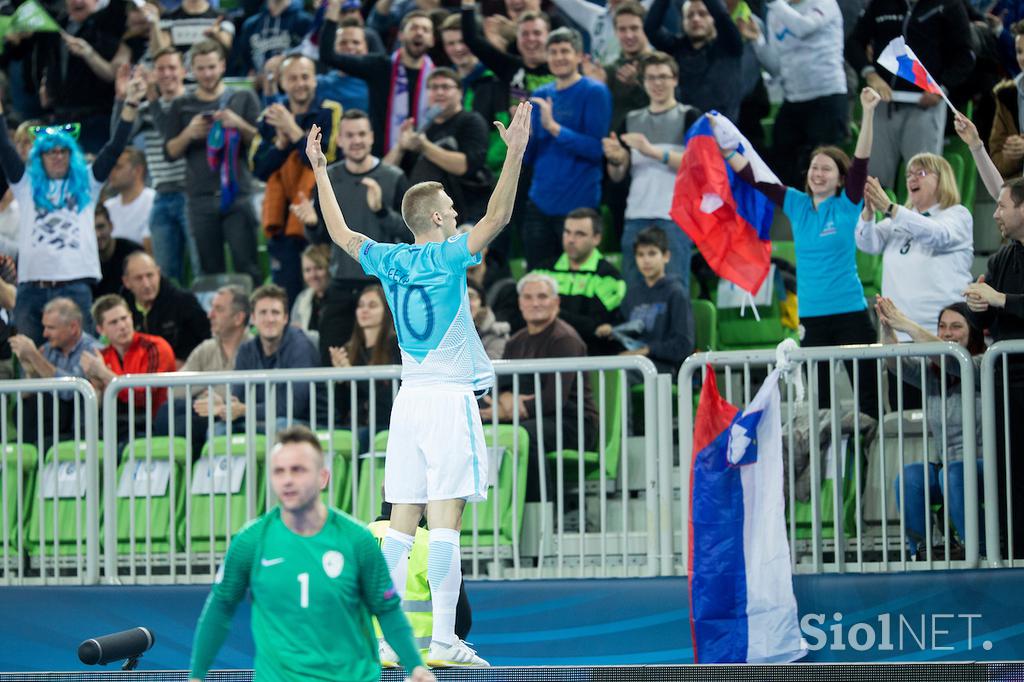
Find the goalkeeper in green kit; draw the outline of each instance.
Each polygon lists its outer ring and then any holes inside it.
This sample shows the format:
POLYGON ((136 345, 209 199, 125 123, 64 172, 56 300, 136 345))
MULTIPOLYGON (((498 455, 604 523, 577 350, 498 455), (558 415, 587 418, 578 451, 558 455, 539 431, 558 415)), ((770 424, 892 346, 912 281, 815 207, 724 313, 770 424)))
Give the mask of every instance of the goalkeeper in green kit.
POLYGON ((233 540, 198 621, 193 647, 190 678, 202 681, 228 633, 235 607, 252 590, 252 631, 255 644, 255 681, 266 682, 305 680, 364 682, 380 680, 378 644, 370 616, 376 616, 385 636, 414 682, 435 682, 434 676, 423 664, 376 539, 360 522, 325 505, 319 496, 330 478, 317 436, 305 427, 291 427, 278 433, 278 441, 269 458, 270 482, 281 504, 244 527, 233 540))

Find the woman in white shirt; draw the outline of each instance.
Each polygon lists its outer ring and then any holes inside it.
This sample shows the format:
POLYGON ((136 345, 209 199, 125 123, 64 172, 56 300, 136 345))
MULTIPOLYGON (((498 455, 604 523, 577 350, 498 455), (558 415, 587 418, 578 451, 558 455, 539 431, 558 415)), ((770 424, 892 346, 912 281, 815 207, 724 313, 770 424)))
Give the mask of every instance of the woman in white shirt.
MULTIPOLYGON (((972 280, 970 269, 973 261, 973 218, 968 209, 962 205, 952 169, 944 158, 930 153, 922 153, 911 158, 907 164, 906 181, 909 199, 903 207, 891 201, 876 178, 869 177, 865 187, 865 204, 855 231, 856 246, 864 252, 883 255, 881 295, 892 302, 920 327, 929 328, 945 306, 962 299, 962 291, 972 280), (876 210, 885 216, 880 222, 875 222, 876 210)), ((902 409, 921 408, 920 390, 905 383, 902 409)), ((897 408, 898 395, 896 382, 889 382, 889 400, 892 407, 897 408)), ((901 342, 908 342, 911 337, 901 332, 897 334, 901 342)))
MULTIPOLYGON (((869 177, 865 189, 865 205, 855 232, 857 247, 864 252, 883 255, 882 296, 889 298, 917 325, 929 328, 945 306, 961 299, 964 288, 972 281, 971 268, 973 261, 973 217, 961 203, 952 168, 943 157, 924 152, 911 158, 907 165, 906 181, 909 196, 905 206, 899 206, 889 200, 877 179, 869 177), (886 215, 880 222, 875 222, 876 210, 886 215)), ((900 341, 910 340, 904 334, 900 341)))

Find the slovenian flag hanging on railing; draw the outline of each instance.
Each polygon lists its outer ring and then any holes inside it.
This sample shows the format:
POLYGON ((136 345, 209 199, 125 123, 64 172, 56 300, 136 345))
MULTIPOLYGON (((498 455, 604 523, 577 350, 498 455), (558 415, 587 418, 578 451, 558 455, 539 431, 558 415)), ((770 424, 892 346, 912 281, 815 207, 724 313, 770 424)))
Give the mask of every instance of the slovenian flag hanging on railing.
POLYGON ((939 85, 931 76, 921 61, 907 44, 902 36, 896 36, 884 49, 878 59, 878 64, 895 75, 915 85, 923 91, 941 96, 948 106, 953 109, 952 105, 939 85))
POLYGON ((723 135, 731 136, 731 143, 750 163, 755 179, 778 183, 778 179, 729 120, 715 111, 700 118, 686 133, 686 145, 676 181, 670 216, 691 238, 708 264, 719 276, 732 282, 754 296, 769 273, 771 252, 770 231, 775 208, 763 194, 738 178, 724 160, 720 151, 720 140, 723 135))
POLYGON ((806 645, 800 633, 785 523, 780 402, 778 383, 780 369, 774 369, 742 415, 719 395, 712 367, 708 366, 695 421, 690 508, 689 580, 692 634, 695 663, 769 663, 794 661, 806 654, 806 645))

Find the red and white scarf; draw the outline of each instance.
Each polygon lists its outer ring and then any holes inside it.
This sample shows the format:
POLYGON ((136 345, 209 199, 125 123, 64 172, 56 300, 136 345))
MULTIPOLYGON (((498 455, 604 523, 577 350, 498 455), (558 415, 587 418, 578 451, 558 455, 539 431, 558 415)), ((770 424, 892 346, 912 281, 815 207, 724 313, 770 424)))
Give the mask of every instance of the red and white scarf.
POLYGON ((413 102, 414 111, 410 113, 408 93, 410 87, 407 71, 400 59, 401 50, 396 50, 392 56, 391 74, 387 110, 387 124, 384 148, 385 153, 398 143, 401 124, 411 116, 418 127, 428 105, 428 100, 426 84, 427 79, 434 68, 434 64, 428 55, 424 55, 422 65, 418 75, 413 102))

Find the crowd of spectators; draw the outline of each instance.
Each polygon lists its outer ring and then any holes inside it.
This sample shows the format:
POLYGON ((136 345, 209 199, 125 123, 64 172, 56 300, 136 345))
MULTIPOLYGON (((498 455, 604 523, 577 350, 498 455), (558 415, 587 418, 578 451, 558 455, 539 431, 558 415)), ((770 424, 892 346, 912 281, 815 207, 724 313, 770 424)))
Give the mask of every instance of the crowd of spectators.
MULTIPOLYGON (((509 122, 510 108, 527 97, 534 103, 533 130, 511 225, 469 272, 469 302, 475 324, 494 359, 629 354, 648 356, 661 372, 674 373, 696 346, 689 280, 700 254, 669 214, 688 129, 704 112, 722 112, 758 147, 770 89, 779 105, 764 156, 782 183, 759 182, 734 145, 723 145, 722 156, 742 181, 756 184, 784 214, 794 233, 798 311, 805 345, 918 339, 957 302, 956 313, 994 339, 1024 337, 1024 184, 1024 79, 1024 4, 1003 0, 987 15, 963 0, 870 0, 854 23, 838 0, 652 0, 323 0, 207 1, 44 0, 62 32, 6 35, 0 98, 0 261, 9 343, 23 376, 85 376, 101 387, 121 372, 371 365, 398 362, 395 329, 378 285, 329 238, 304 144, 311 125, 320 126, 332 187, 348 221, 373 240, 412 240, 401 216, 402 196, 412 183, 441 181, 462 221, 470 226, 483 215, 505 152, 492 121, 509 122), (973 206, 965 206, 943 146, 954 133, 964 139, 997 206, 996 220, 1005 244, 975 281, 973 206), (875 58, 900 34, 969 119, 879 67, 875 58), (856 250, 882 255, 882 308, 866 300, 857 273, 856 250), (192 279, 241 273, 247 284, 220 287, 205 311, 189 288, 192 279), (906 205, 891 200, 905 186, 906 205)), ((147 405, 158 424, 192 419, 199 438, 248 414, 262 424, 275 419, 259 388, 251 405, 241 393, 212 390, 170 410, 161 396, 147 405)), ((585 431, 566 418, 564 438, 592 448, 597 418, 589 388, 564 377, 565 405, 556 405, 548 382, 539 387, 544 412, 583 408, 585 431)), ((533 435, 552 439, 553 418, 537 426, 533 386, 520 386, 517 405, 505 390, 484 411, 503 420, 517 414, 533 435)), ((338 402, 339 415, 366 414, 371 403, 381 424, 392 392, 383 387, 338 402)), ((875 372, 861 370, 862 409, 877 418, 875 372)), ((295 387, 292 418, 307 422, 319 407, 295 387)), ((1009 371, 1015 411, 1024 410, 1024 364, 1009 371)), ((1024 514, 1024 474, 1012 480, 1016 510, 1024 514)), ((1010 421, 1016 444, 1024 439, 1019 419, 1010 421)), ((67 416, 62 396, 46 406, 67 416)))

